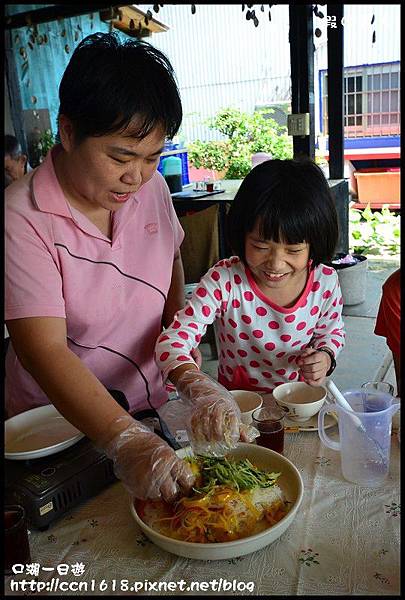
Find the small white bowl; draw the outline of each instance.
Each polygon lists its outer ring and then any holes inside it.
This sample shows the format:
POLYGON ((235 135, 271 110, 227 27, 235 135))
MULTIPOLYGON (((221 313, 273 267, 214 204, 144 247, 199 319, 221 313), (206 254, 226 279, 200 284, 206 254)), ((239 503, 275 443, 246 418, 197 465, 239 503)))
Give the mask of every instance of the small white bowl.
POLYGON ((287 417, 291 420, 298 422, 305 422, 318 413, 324 403, 327 396, 327 390, 323 386, 313 387, 304 382, 293 382, 286 383, 276 387, 273 391, 273 397, 277 404, 288 409, 287 417))
POLYGON ((263 400, 262 396, 255 392, 242 390, 232 390, 230 392, 234 398, 241 412, 241 422, 247 425, 250 425, 252 421, 252 415, 254 411, 262 406, 263 400))

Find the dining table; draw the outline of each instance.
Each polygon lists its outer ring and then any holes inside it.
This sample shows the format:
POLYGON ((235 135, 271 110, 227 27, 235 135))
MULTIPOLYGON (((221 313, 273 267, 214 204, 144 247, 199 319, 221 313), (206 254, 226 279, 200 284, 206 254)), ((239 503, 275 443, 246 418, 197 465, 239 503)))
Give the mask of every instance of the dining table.
MULTIPOLYGON (((300 427, 285 432, 284 454, 297 468, 302 478, 304 489, 303 499, 293 522, 279 538, 261 550, 231 559, 202 561, 177 556, 158 547, 145 536, 131 514, 129 495, 121 482, 116 481, 96 496, 73 509, 43 531, 31 529, 29 533, 31 560, 29 564, 19 565, 15 572, 5 578, 5 595, 18 595, 38 593, 45 595, 173 595, 180 594, 193 595, 340 596, 400 596, 400 440, 396 431, 391 436, 391 453, 389 473, 383 485, 375 488, 361 486, 345 480, 342 475, 339 452, 323 446, 315 426, 311 429, 300 427)), ((332 425, 327 433, 333 438, 338 436, 338 425, 332 425)))

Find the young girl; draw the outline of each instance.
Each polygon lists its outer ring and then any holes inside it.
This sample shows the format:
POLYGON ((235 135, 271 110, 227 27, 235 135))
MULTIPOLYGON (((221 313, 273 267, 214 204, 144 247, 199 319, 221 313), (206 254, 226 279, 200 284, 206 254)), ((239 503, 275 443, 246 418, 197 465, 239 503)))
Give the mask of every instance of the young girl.
POLYGON ((186 381, 184 372, 198 370, 190 352, 199 344, 208 324, 215 322, 219 351, 218 381, 228 390, 241 389, 270 393, 277 386, 286 382, 302 380, 311 385, 320 385, 326 376, 331 374, 336 364, 336 359, 344 344, 344 333, 342 317, 342 297, 336 271, 322 263, 332 260, 338 238, 338 224, 334 201, 323 173, 313 161, 306 160, 269 160, 257 166, 247 175, 234 199, 228 217, 228 238, 235 256, 220 261, 203 276, 191 298, 159 338, 155 351, 155 357, 165 380, 169 379, 179 388, 178 382, 186 381))

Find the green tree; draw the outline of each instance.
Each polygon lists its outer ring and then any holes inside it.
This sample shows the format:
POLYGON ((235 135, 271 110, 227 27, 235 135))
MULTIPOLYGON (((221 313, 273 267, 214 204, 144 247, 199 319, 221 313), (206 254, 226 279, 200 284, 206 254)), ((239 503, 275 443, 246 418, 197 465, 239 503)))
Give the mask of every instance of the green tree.
POLYGON ((226 171, 224 179, 243 179, 252 168, 251 155, 258 152, 269 152, 273 158, 292 158, 293 154, 292 140, 286 135, 286 128, 281 126, 272 118, 267 116, 272 109, 258 111, 251 115, 234 108, 224 108, 213 118, 206 122, 209 128, 219 131, 226 139, 222 141, 214 141, 204 142, 197 140, 188 145, 188 153, 191 164, 197 168, 205 168, 220 171, 226 171))

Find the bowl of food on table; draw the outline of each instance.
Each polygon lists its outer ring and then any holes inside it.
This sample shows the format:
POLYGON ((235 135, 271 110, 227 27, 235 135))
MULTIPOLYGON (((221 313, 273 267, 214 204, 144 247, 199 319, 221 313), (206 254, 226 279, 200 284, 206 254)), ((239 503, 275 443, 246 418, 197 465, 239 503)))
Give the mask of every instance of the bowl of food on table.
POLYGON ((264 547, 278 539, 291 524, 298 512, 303 496, 303 483, 299 472, 292 462, 282 455, 269 449, 252 444, 241 443, 224 457, 218 457, 194 455, 190 447, 180 449, 176 453, 189 464, 195 476, 194 485, 189 494, 170 503, 160 500, 142 500, 136 499, 131 501, 131 512, 136 522, 146 536, 159 547, 178 556, 202 560, 215 560, 228 559, 248 554, 264 547))
POLYGON ((304 382, 289 382, 277 386, 273 391, 273 398, 278 405, 287 411, 286 415, 289 419, 298 423, 302 423, 308 420, 319 412, 327 397, 327 391, 325 387, 321 386, 311 386, 304 382))

